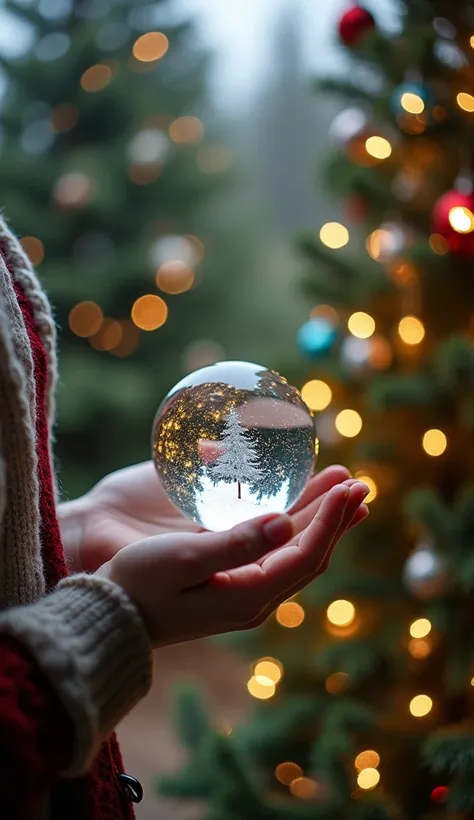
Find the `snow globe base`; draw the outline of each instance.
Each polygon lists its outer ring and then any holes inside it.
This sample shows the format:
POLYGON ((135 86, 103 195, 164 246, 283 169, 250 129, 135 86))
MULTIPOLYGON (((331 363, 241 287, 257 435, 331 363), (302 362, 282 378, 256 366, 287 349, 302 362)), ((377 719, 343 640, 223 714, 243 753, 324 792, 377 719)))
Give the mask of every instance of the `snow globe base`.
POLYGON ((318 445, 312 414, 303 401, 298 391, 277 373, 259 365, 245 362, 231 361, 214 364, 196 371, 182 380, 169 392, 158 411, 153 426, 152 447, 154 463, 161 481, 172 502, 186 516, 207 530, 222 531, 246 520, 271 512, 282 513, 291 508, 297 500, 314 470, 318 445))

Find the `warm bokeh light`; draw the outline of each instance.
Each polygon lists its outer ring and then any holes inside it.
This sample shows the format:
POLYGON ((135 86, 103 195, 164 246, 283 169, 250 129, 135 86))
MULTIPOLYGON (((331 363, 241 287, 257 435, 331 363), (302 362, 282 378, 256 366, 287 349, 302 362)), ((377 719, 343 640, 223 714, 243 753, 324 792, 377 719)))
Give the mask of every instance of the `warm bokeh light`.
POLYGON ((430 632, 432 628, 432 624, 428 619, 424 618, 419 618, 410 624, 409 632, 412 638, 423 638, 427 636, 430 632))
POLYGON ((78 171, 73 171, 62 175, 57 181, 53 191, 54 199, 58 206, 62 208, 72 209, 84 206, 92 198, 94 191, 94 186, 90 177, 83 173, 78 171))
POLYGON ((422 113, 425 108, 425 104, 422 98, 418 94, 411 92, 406 92, 401 95, 400 103, 403 109, 408 113, 417 115, 422 113))
POLYGON ((368 790, 372 789, 376 787, 380 780, 380 774, 376 768, 371 767, 365 768, 361 771, 359 773, 357 777, 357 783, 360 788, 364 790, 368 790))
POLYGON ((305 800, 310 800, 315 798, 319 791, 319 787, 316 781, 310 778, 304 777, 300 777, 292 780, 290 787, 290 793, 295 797, 305 800))
POLYGON ((386 138, 379 136, 372 136, 367 139, 365 145, 367 153, 372 157, 379 160, 383 160, 389 158, 392 153, 392 147, 390 143, 386 138))
POLYGON ((405 316, 400 321, 398 327, 398 332, 403 342, 409 345, 416 345, 422 342, 425 335, 425 329, 423 323, 417 317, 411 316, 405 316))
POLYGON ((73 129, 77 123, 79 118, 79 112, 76 106, 69 104, 62 104, 55 107, 52 112, 50 121, 53 129, 58 133, 66 133, 73 129))
POLYGON ((414 638, 409 641, 408 646, 408 651, 415 659, 420 660, 428 657, 431 652, 432 648, 432 644, 431 640, 425 638, 421 639, 416 639, 414 638))
POLYGON ((162 167, 161 163, 151 163, 149 164, 135 163, 129 166, 127 173, 132 182, 138 185, 146 185, 155 182, 161 175, 162 171, 162 167))
POLYGON ((199 142, 204 137, 204 125, 196 116, 185 116, 175 119, 170 125, 168 131, 170 139, 177 144, 191 144, 199 142))
POLYGON ((433 706, 433 702, 431 698, 425 694, 421 694, 416 696, 410 701, 409 708, 410 713, 415 717, 422 717, 427 715, 431 711, 433 706))
POLYGON ((362 419, 360 415, 357 411, 350 409, 344 409, 337 414, 335 421, 335 426, 337 430, 342 436, 350 438, 357 436, 360 432, 362 428, 362 419))
POLYGON ((338 694, 346 690, 349 684, 349 675, 344 672, 335 672, 328 676, 325 682, 325 688, 328 693, 333 694, 338 694))
POLYGON ((270 698, 275 694, 276 687, 269 678, 252 676, 247 684, 247 688, 250 694, 255 698, 264 700, 270 698))
POLYGON ((322 243, 330 249, 339 249, 345 246, 349 241, 349 232, 345 226, 338 222, 328 222, 321 227, 319 236, 322 243))
POLYGON ((195 279, 194 271, 184 262, 180 260, 171 260, 163 264, 158 270, 156 276, 156 285, 164 292, 170 294, 178 294, 186 292, 193 286, 195 279))
POLYGON ((464 92, 460 92, 457 96, 457 102, 460 108, 465 111, 470 113, 474 112, 474 96, 468 93, 464 92))
POLYGON ((447 437, 441 430, 435 429, 427 430, 423 436, 422 443, 423 448, 427 454, 433 457, 441 456, 445 451, 447 447, 447 437))
POLYGON ((358 338, 363 339, 369 338, 375 331, 375 321, 372 316, 364 312, 355 312, 349 317, 347 325, 349 330, 352 335, 358 338))
POLYGON ((403 287, 411 285, 416 281, 417 275, 416 267, 412 263, 405 260, 396 260, 389 268, 390 275, 394 280, 398 284, 403 287))
POLYGON ((133 46, 133 56, 141 62, 153 62, 163 57, 168 50, 169 46, 168 38, 162 32, 149 32, 138 37, 133 46))
POLYGON ((224 173, 230 169, 232 165, 234 157, 233 152, 224 146, 213 146, 203 145, 199 150, 197 154, 196 161, 198 167, 204 174, 219 174, 224 173))
POLYGON ((32 236, 24 236, 19 240, 31 263, 36 266, 40 264, 44 260, 45 251, 43 243, 39 238, 32 236))
POLYGON ((327 609, 327 618, 329 622, 336 626, 347 626, 352 623, 355 617, 355 607, 349 600, 340 599, 331 603, 327 609))
POLYGON ((365 484, 369 488, 369 493, 364 500, 364 504, 369 504, 374 501, 377 496, 378 492, 378 488, 373 478, 370 476, 362 472, 358 472, 355 476, 357 480, 365 484))
POLYGON ((186 234, 184 237, 191 245, 195 254, 195 259, 196 263, 200 262, 204 259, 205 255, 205 247, 203 242, 198 236, 186 234))
POLYGON ((393 354, 392 348, 388 340, 381 336, 373 336, 371 342, 371 346, 369 356, 369 364, 375 369, 382 370, 386 369, 392 364, 393 354))
POLYGON ((473 686, 474 688, 474 676, 471 680, 471 686, 473 686))
POLYGON ((101 308, 95 303, 91 301, 84 301, 77 304, 71 311, 69 315, 69 326, 71 330, 75 335, 85 338, 95 335, 100 329, 103 319, 103 314, 101 308))
POLYGON ((310 318, 324 318, 336 326, 338 325, 340 320, 339 315, 335 308, 329 305, 317 305, 313 307, 310 313, 310 318))
POLYGON ((320 380, 311 380, 304 385, 301 391, 301 393, 303 400, 312 411, 321 411, 327 408, 331 402, 332 398, 332 391, 328 384, 320 380))
POLYGON ((448 217, 451 226, 457 233, 466 234, 471 233, 474 229, 474 215, 470 209, 464 206, 456 206, 450 209, 448 217))
POLYGON ((155 330, 162 326, 166 321, 168 314, 168 307, 161 297, 151 294, 147 294, 137 299, 133 305, 131 313, 131 317, 136 326, 142 330, 147 331, 155 330))
POLYGON ((298 603, 289 601, 281 604, 276 611, 276 618, 279 624, 287 628, 294 628, 299 626, 303 622, 305 615, 303 608, 298 603))
POLYGON ((356 756, 354 763, 356 769, 360 771, 361 770, 369 768, 377 768, 380 763, 380 756, 376 751, 372 750, 365 750, 360 753, 356 756))
POLYGON ((473 34, 470 38, 470 44, 471 48, 473 48, 474 50, 474 36, 473 34))
POLYGON ((449 253, 449 244, 447 240, 440 234, 435 233, 430 235, 429 242, 430 247, 433 251, 435 253, 439 255, 445 255, 449 253))
POLYGON ((256 663, 253 672, 254 676, 258 677, 261 676, 268 678, 272 683, 277 684, 281 679, 283 672, 283 666, 279 660, 272 658, 263 658, 256 663))
POLYGON ((110 318, 104 318, 98 332, 89 338, 90 345, 95 349, 101 351, 112 351, 120 344, 122 337, 122 326, 120 322, 110 318))
POLYGON ((302 769, 298 764, 289 761, 278 764, 275 769, 275 778, 281 783, 288 786, 297 778, 302 777, 302 769))
POLYGON ((89 92, 97 92, 103 89, 108 85, 112 78, 112 72, 109 66, 104 64, 97 64, 87 69, 81 76, 80 83, 84 91, 89 92))
POLYGON ((119 358, 123 358, 132 354, 136 349, 138 345, 140 337, 140 333, 138 328, 131 320, 125 320, 120 322, 121 329, 122 331, 120 340, 116 346, 111 351, 113 355, 119 358))

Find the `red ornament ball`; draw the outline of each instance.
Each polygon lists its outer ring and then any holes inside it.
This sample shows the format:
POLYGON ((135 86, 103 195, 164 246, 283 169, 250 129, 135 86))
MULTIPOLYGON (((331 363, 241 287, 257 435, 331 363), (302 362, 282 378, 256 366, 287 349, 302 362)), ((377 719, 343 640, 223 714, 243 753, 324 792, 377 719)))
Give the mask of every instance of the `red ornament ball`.
POLYGON ((447 797, 448 793, 448 788, 445 786, 438 786, 433 789, 430 796, 432 802, 441 803, 445 801, 447 797))
POLYGON ((344 12, 339 21, 338 27, 340 38, 346 45, 351 46, 357 45, 361 40, 365 33, 375 27, 375 20, 372 14, 366 9, 359 5, 355 5, 344 12))
POLYGON ((474 255, 474 192, 464 193, 454 189, 447 192, 439 198, 434 207, 432 215, 432 228, 434 233, 442 236, 447 242, 451 252, 460 255, 474 255))

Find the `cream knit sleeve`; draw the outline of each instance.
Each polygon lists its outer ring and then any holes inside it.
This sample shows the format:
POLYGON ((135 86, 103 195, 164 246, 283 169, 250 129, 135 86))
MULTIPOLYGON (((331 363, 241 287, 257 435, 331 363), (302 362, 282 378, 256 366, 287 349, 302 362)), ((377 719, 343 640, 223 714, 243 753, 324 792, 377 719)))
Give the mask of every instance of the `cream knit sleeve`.
POLYGON ((78 574, 62 581, 51 594, 28 606, 15 607, 0 615, 0 633, 12 635, 22 641, 51 681, 73 721, 75 729, 74 758, 64 775, 76 776, 86 771, 101 743, 127 713, 146 693, 151 683, 151 648, 140 615, 129 598, 117 585, 105 578, 86 574, 78 574))

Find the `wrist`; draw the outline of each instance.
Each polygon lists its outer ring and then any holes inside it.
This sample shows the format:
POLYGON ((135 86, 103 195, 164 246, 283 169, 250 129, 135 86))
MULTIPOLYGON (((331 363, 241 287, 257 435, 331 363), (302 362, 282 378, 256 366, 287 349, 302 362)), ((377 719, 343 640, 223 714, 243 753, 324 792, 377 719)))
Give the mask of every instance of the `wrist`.
POLYGON ((70 572, 75 573, 82 570, 82 566, 81 555, 87 516, 88 515, 89 503, 86 495, 75 500, 61 503, 58 508, 58 518, 60 526, 66 560, 70 572))

